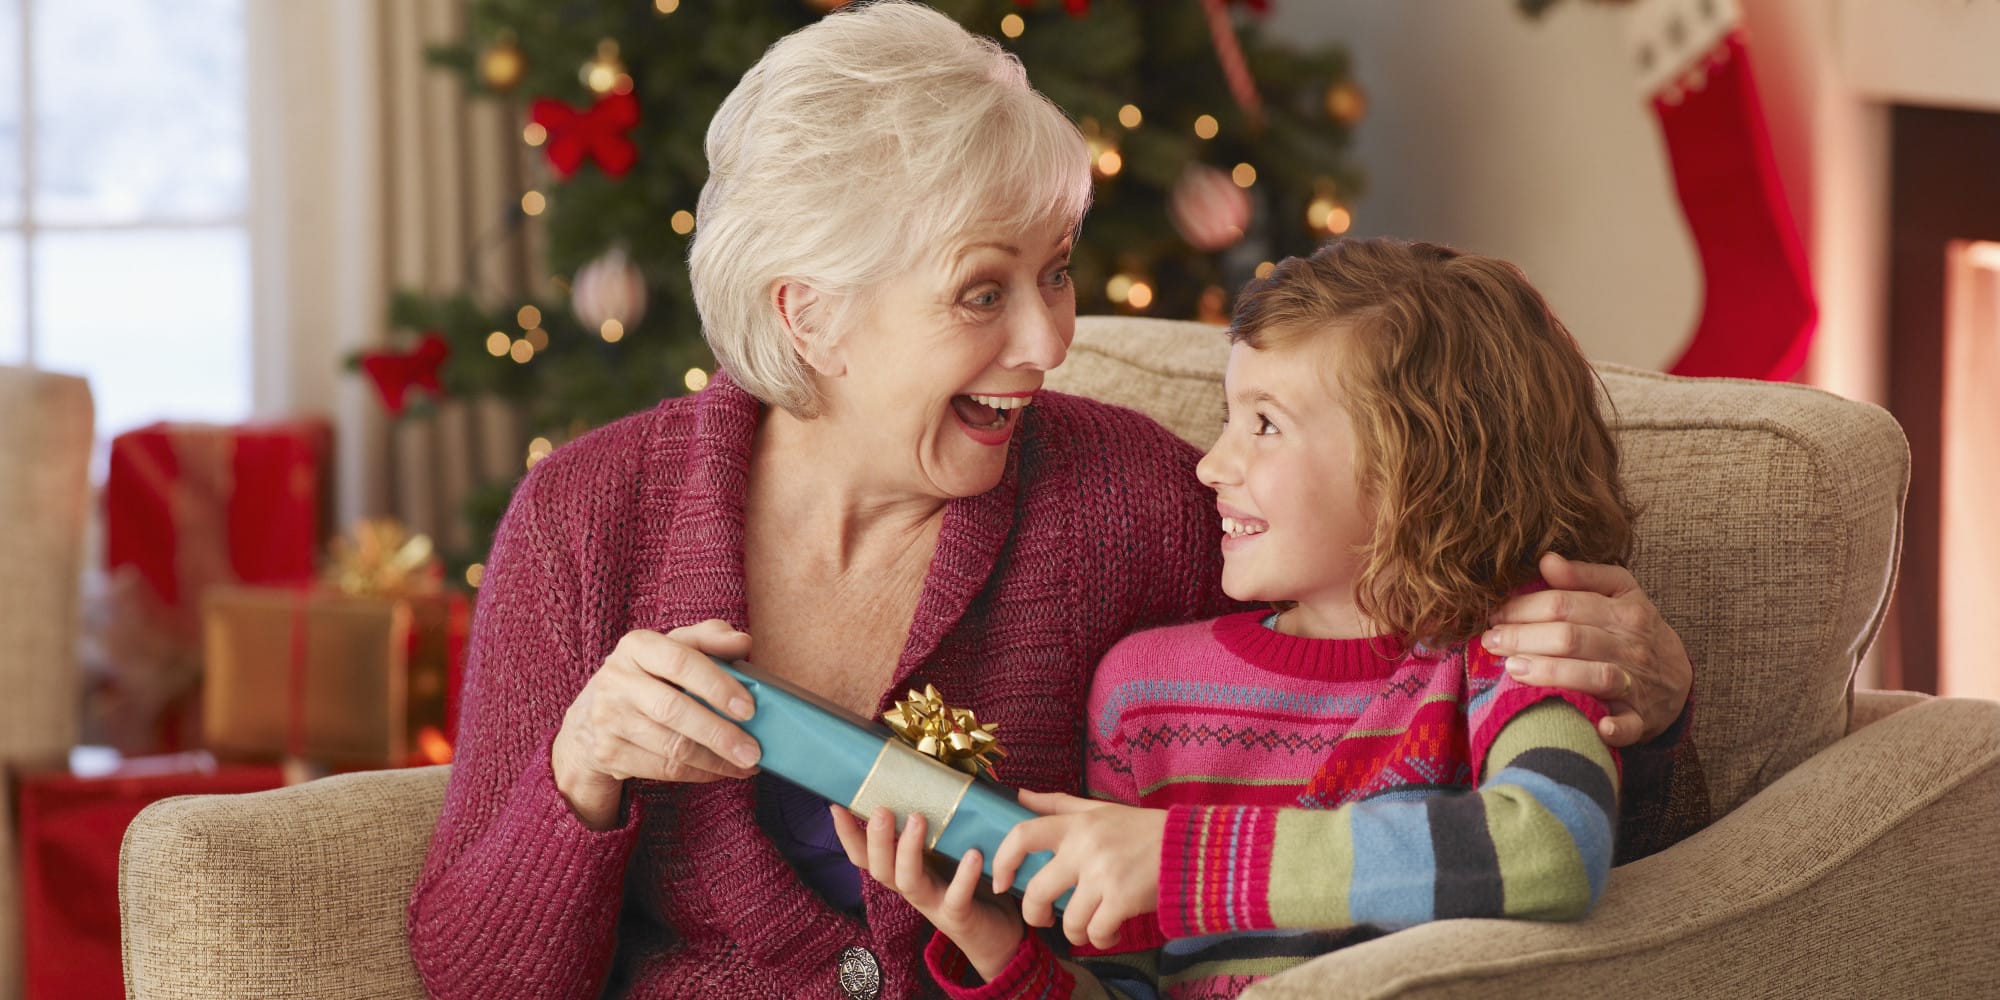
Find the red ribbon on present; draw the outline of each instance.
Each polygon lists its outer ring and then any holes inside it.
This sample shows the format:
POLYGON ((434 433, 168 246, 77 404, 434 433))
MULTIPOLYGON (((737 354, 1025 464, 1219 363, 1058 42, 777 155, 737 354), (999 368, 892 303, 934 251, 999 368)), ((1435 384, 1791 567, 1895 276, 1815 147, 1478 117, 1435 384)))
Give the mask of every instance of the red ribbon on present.
POLYGON ((371 381, 388 412, 398 416, 405 407, 407 393, 413 388, 421 389, 436 397, 443 394, 440 372, 450 353, 449 345, 439 333, 427 331, 414 348, 407 352, 379 351, 361 353, 358 365, 371 381))
POLYGON ((608 94, 586 109, 578 110, 553 98, 538 98, 531 104, 530 119, 547 131, 545 150, 548 161, 560 177, 566 179, 575 174, 586 158, 594 160, 603 172, 615 179, 624 176, 637 161, 636 145, 625 135, 640 122, 638 99, 628 92, 608 94))

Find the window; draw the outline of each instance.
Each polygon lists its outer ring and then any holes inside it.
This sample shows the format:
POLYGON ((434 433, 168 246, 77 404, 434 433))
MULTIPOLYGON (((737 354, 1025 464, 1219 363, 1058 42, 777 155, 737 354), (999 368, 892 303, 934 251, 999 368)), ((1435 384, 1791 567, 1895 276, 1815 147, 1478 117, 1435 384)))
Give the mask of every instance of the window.
POLYGON ((86 375, 92 384, 100 444, 121 431, 157 419, 235 421, 249 415, 252 393, 248 226, 247 83, 243 0, 0 0, 0 361, 86 375))

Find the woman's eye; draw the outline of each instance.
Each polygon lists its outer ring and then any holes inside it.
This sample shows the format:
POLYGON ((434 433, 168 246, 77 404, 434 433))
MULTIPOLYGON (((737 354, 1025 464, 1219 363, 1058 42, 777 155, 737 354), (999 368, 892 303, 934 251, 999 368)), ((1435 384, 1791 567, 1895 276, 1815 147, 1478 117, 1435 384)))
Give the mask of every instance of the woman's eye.
POLYGON ((1071 265, 1067 262, 1050 272, 1047 280, 1051 287, 1061 288, 1067 286, 1072 281, 1071 265))
POLYGON ((980 308, 989 308, 998 304, 1002 293, 997 289, 989 289, 970 297, 967 301, 970 305, 980 308))
POLYGON ((1258 419, 1258 427, 1255 433, 1260 436, 1277 433, 1277 428, 1265 417, 1259 414, 1258 419))

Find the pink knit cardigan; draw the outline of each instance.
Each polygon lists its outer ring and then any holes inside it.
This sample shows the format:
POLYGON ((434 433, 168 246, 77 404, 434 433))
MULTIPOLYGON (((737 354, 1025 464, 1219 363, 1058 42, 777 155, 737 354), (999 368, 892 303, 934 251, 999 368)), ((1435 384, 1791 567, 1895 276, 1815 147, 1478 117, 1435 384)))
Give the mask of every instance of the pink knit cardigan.
MULTIPOLYGON (((829 908, 795 875, 757 825, 750 781, 687 785, 633 782, 623 827, 597 833, 580 826, 554 787, 548 749, 566 708, 623 633, 719 618, 746 627, 743 506, 758 403, 724 376, 700 395, 671 401, 588 434, 541 461, 518 488, 487 563, 470 648, 460 746, 435 836, 408 911, 412 953, 426 988, 437 998, 548 998, 617 995, 719 998, 842 997, 835 969, 850 946, 868 949, 880 964, 882 998, 939 995, 920 962, 927 926, 903 900, 864 878, 865 925, 829 908)), ((999 725, 1010 752, 1000 776, 1019 787, 1076 791, 1082 770, 1080 732, 1092 668, 1114 642, 1135 629, 1217 615, 1234 607, 1219 591, 1219 530, 1212 497, 1194 478, 1195 450, 1139 414, 1084 399, 1043 392, 1018 427, 1002 482, 988 493, 950 502, 908 641, 879 709, 906 687, 930 683, 999 725)))

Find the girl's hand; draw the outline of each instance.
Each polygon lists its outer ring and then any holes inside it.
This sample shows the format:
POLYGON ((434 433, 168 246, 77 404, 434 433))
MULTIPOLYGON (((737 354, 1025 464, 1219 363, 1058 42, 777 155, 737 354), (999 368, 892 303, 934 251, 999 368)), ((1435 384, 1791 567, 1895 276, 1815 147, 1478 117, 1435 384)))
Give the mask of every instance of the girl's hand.
POLYGON ((856 816, 837 804, 831 807, 835 830, 850 861, 880 883, 897 892, 958 947, 984 980, 991 981, 1005 969, 1019 948, 1026 930, 1011 902, 980 891, 982 860, 978 850, 969 851, 959 863, 948 885, 931 872, 925 844, 927 822, 921 814, 909 817, 900 836, 896 834, 894 816, 886 807, 878 807, 863 830, 856 816))
POLYGON ((749 719, 754 707, 747 691, 708 658, 738 659, 749 654, 750 637, 720 620, 709 620, 666 633, 638 630, 625 635, 571 703, 551 748, 551 764, 557 787, 581 822, 596 830, 617 825, 625 778, 683 782, 702 782, 750 776, 759 755, 758 743, 730 720, 712 711, 693 696, 724 708, 738 719, 749 719))
POLYGON ((1030 881, 1024 891, 1022 914, 1029 925, 1050 927, 1054 922, 1053 902, 1066 890, 1075 889, 1063 913, 1063 931, 1071 943, 1109 949, 1119 941, 1119 927, 1129 919, 1157 910, 1161 848, 1167 812, 1121 805, 1061 794, 1023 791, 1019 800, 1044 816, 1017 824, 1004 840, 994 859, 994 891, 1007 892, 1025 856, 1036 851, 1055 851, 1055 856, 1030 881))
POLYGON ((1508 670, 1524 683, 1567 688, 1601 699, 1610 713, 1598 726, 1606 743, 1617 748, 1652 739, 1667 729, 1680 715, 1692 686, 1693 668, 1680 639, 1627 570, 1620 567, 1571 561, 1550 552, 1540 559, 1539 570, 1551 589, 1513 598, 1496 611, 1482 641, 1488 651, 1508 658, 1508 670))

